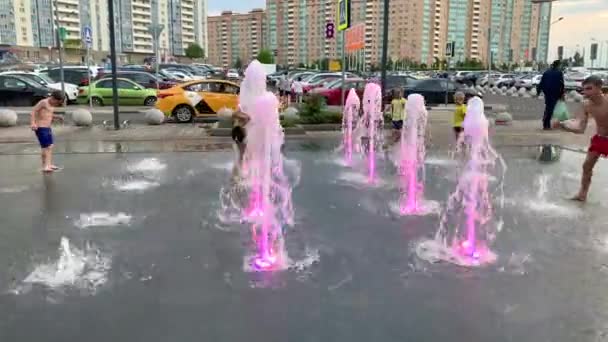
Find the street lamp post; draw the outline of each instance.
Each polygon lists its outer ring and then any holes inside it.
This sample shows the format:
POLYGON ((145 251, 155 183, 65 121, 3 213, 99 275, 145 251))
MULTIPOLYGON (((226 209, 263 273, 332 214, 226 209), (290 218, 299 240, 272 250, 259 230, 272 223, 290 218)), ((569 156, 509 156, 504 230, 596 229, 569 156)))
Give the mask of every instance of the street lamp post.
POLYGON ((114 6, 114 0, 108 0, 109 25, 110 45, 110 53, 112 78, 112 88, 113 108, 114 126, 115 130, 120 130, 119 115, 118 100, 117 77, 117 61, 116 52, 115 29, 114 6))
POLYGON ((388 45, 389 23, 390 0, 384 0, 383 30, 382 55, 381 64, 382 62, 381 71, 381 85, 383 94, 385 93, 386 83, 386 70, 388 59, 388 45))
MULTIPOLYGON (((154 41, 154 46, 155 60, 156 58, 155 65, 155 76, 158 76, 159 71, 160 57, 160 47, 159 49, 160 43, 159 39, 163 29, 163 25, 157 24, 151 24, 149 27, 150 33, 152 34, 154 41)), ((157 81, 157 90, 159 86, 158 82, 157 81)))

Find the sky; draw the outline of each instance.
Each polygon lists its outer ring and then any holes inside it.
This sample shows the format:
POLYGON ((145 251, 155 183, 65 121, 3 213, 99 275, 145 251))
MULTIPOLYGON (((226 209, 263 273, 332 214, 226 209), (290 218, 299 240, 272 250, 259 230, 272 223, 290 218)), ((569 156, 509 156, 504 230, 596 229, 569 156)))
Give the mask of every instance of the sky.
MULTIPOLYGON (((608 66, 608 0, 558 0, 553 4, 552 21, 556 20, 560 17, 564 17, 563 20, 552 25, 550 38, 549 59, 553 61, 557 56, 557 46, 565 46, 565 57, 572 56, 577 49, 582 52, 584 46, 588 56, 593 37, 601 46, 600 53, 601 65, 608 66)), ((254 8, 264 8, 266 0, 208 0, 208 15, 216 15, 225 10, 231 10, 235 12, 246 12, 254 8)))

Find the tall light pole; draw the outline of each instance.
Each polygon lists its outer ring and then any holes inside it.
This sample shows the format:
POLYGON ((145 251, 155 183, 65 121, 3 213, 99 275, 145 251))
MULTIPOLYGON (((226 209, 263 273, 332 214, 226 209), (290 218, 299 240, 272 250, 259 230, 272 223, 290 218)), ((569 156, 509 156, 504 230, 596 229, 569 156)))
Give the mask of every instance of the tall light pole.
POLYGON ((388 44, 389 24, 389 20, 390 0, 384 0, 383 28, 382 54, 381 63, 382 64, 381 69, 381 84, 383 95, 386 87, 386 70, 388 59, 388 44))
MULTIPOLYGON (((163 25, 157 24, 152 24, 149 26, 149 30, 153 37, 154 41, 154 50, 156 62, 155 65, 155 76, 158 76, 159 71, 160 57, 160 40, 159 40, 161 33, 163 29, 163 25)), ((157 89, 159 85, 157 81, 157 83, 157 89)))
MULTIPOLYGON (((61 88, 62 94, 65 94, 64 67, 63 64, 63 56, 62 45, 63 33, 60 33, 61 29, 59 24, 59 20, 58 5, 57 0, 54 0, 54 8, 55 34, 57 41, 58 56, 59 58, 60 78, 61 88)), ((67 101, 67 97, 64 101, 64 105, 67 101)))
POLYGON ((111 61, 112 81, 113 114, 114 120, 114 126, 115 130, 120 130, 119 115, 118 100, 117 77, 117 61, 116 52, 115 29, 114 6, 114 0, 108 0, 109 25, 110 45, 110 57, 111 61))

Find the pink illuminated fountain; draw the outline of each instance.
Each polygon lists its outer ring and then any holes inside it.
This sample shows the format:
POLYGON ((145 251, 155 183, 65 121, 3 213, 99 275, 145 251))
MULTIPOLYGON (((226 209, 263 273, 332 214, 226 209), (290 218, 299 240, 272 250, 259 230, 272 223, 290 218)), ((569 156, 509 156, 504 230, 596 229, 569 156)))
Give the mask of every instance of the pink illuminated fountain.
POLYGON ((368 83, 365 88, 363 98, 363 123, 367 129, 366 136, 363 138, 367 140, 366 148, 368 159, 368 181, 373 184, 376 180, 375 178, 376 168, 376 162, 377 152, 382 148, 384 139, 383 124, 384 126, 382 108, 382 94, 381 87, 375 83, 368 83))
MULTIPOLYGON (((359 97, 354 89, 351 89, 347 97, 344 109, 343 115, 342 130, 343 136, 341 148, 344 154, 344 163, 349 166, 352 165, 353 150, 354 148, 353 144, 360 145, 360 139, 353 139, 354 125, 356 125, 360 109, 360 101, 359 97)), ((361 150, 358 146, 356 149, 361 150)))
POLYGON ((469 101, 464 124, 464 142, 468 145, 469 155, 455 192, 449 197, 447 206, 442 215, 439 229, 434 240, 421 242, 417 248, 417 252, 420 257, 433 262, 443 260, 464 266, 477 266, 495 262, 496 256, 488 247, 494 242, 496 235, 502 228, 502 220, 496 215, 493 203, 495 199, 490 185, 493 179, 498 182, 498 210, 504 206, 504 196, 502 190, 502 182, 506 168, 504 162, 490 144, 488 133, 488 121, 484 114, 484 106, 481 98, 475 97, 469 101), (499 180, 494 179, 492 175, 498 173, 502 169, 499 180))
POLYGON ((248 136, 245 160, 248 166, 247 180, 252 189, 250 206, 255 210, 245 213, 247 221, 252 223, 252 231, 257 247, 257 251, 251 263, 258 269, 274 269, 281 263, 285 263, 283 245, 282 224, 293 224, 293 211, 291 205, 291 189, 282 171, 283 159, 281 153, 281 147, 283 143, 283 136, 278 117, 278 100, 274 94, 268 92, 256 99, 251 112, 251 121, 248 127, 248 136))
POLYGON ((428 201, 424 199, 425 160, 426 154, 426 138, 428 115, 425 104, 424 96, 417 94, 412 94, 407 98, 406 111, 407 115, 404 127, 401 132, 401 136, 394 160, 395 164, 398 169, 401 184, 402 194, 398 204, 398 213, 402 215, 425 215, 438 212, 439 204, 433 201, 428 201))
POLYGON ((284 247, 283 226, 294 224, 290 181, 284 169, 284 160, 281 150, 285 138, 279 119, 279 102, 274 94, 265 90, 265 72, 258 62, 254 61, 249 66, 245 73, 240 96, 240 106, 242 111, 249 115, 250 119, 246 126, 246 146, 243 164, 243 178, 242 182, 220 192, 221 207, 219 218, 225 223, 235 222, 235 216, 239 216, 237 221, 251 223, 251 231, 255 245, 255 251, 252 256, 246 257, 245 266, 246 270, 264 271, 286 269, 288 261, 284 247))

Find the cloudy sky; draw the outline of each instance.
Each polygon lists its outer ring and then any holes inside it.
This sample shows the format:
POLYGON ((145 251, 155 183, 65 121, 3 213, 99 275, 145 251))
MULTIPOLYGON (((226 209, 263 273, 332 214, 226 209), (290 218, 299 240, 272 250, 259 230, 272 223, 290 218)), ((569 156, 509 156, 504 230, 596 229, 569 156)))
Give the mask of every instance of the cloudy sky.
MULTIPOLYGON (((551 31, 550 52, 550 59, 554 59, 557 54, 557 46, 561 45, 565 47, 565 52, 566 56, 574 54, 577 48, 582 52, 583 47, 588 51, 593 38, 602 43, 601 57, 603 66, 608 64, 608 0, 557 0, 553 6, 553 21, 561 17, 565 18, 553 26, 551 31)), ((263 8, 265 5, 265 0, 209 0, 208 9, 210 15, 218 14, 223 10, 231 10, 237 12, 245 12, 253 8, 263 8)))

